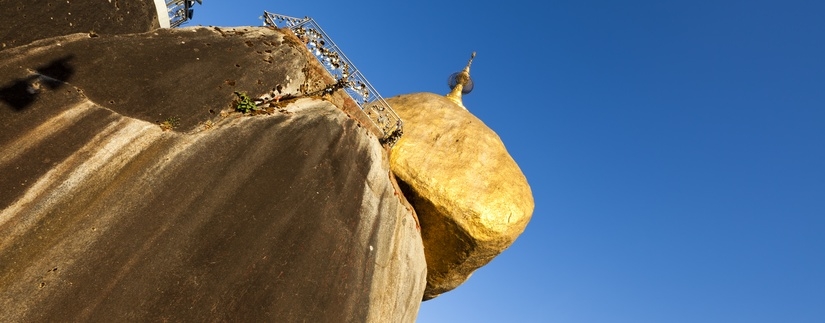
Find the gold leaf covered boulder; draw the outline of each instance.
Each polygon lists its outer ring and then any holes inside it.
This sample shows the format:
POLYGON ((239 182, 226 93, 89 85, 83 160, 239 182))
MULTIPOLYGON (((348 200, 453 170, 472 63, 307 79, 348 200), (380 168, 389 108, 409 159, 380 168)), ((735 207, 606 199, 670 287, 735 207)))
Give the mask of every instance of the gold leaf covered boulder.
MULTIPOLYGON (((524 230, 532 215, 534 204, 531 190, 523 173, 507 151, 497 134, 463 107, 460 100, 461 87, 455 92, 455 87, 450 97, 429 93, 416 93, 390 98, 386 100, 405 122, 405 133, 392 149, 390 156, 391 169, 401 181, 400 186, 419 216, 427 264, 427 284, 424 299, 430 299, 455 288, 466 280, 473 271, 486 264, 511 245, 524 230)), ((469 80, 469 65, 461 74, 467 73, 467 78, 463 80, 459 77, 459 85, 469 80)))

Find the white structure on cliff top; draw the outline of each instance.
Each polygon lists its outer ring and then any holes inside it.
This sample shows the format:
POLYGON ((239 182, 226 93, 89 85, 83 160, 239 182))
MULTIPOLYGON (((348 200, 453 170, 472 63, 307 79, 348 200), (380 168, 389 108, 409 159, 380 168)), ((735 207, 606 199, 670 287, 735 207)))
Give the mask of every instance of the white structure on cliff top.
POLYGON ((159 23, 162 28, 178 27, 185 23, 192 18, 194 12, 193 7, 195 3, 202 4, 202 0, 154 0, 155 6, 157 10, 157 14, 159 23))

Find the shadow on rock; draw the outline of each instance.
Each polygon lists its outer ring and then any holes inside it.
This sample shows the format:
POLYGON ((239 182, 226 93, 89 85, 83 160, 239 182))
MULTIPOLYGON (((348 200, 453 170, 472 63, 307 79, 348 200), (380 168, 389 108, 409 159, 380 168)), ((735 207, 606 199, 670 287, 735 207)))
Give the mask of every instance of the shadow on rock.
POLYGON ((10 84, 0 88, 0 99, 8 104, 16 111, 21 111, 33 104, 43 87, 53 90, 65 85, 70 79, 76 70, 68 62, 74 58, 74 55, 68 55, 62 58, 57 59, 44 66, 39 67, 35 69, 35 74, 24 78, 18 79, 10 84))

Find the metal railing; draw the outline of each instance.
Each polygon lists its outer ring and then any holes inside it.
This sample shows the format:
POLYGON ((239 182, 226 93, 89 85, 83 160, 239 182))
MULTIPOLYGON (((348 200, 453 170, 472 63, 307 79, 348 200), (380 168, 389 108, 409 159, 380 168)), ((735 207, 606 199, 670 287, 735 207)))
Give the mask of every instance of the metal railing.
POLYGON ((309 50, 335 79, 337 83, 343 85, 342 89, 350 96, 367 116, 382 132, 381 142, 393 146, 403 133, 403 122, 398 115, 344 54, 340 49, 311 17, 298 18, 275 14, 264 11, 264 23, 274 28, 288 28, 299 38, 303 41, 309 50))
POLYGON ((170 28, 178 27, 182 25, 191 19, 192 19, 194 11, 192 7, 193 7, 195 3, 202 4, 202 0, 166 0, 167 13, 168 13, 170 21, 170 28))

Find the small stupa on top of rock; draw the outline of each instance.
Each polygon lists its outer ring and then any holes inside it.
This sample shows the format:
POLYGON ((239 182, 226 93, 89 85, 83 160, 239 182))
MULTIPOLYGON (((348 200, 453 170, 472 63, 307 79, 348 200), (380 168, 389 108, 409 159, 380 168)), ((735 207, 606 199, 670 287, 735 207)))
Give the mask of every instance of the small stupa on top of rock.
POLYGON ((473 90, 474 84, 470 75, 470 66, 477 53, 473 52, 465 68, 460 72, 453 73, 448 79, 448 85, 452 90, 445 96, 466 110, 462 101, 462 94, 468 94, 473 90))
POLYGON ((390 168, 399 179, 402 190, 419 217, 427 264, 427 285, 423 299, 430 299, 459 286, 477 269, 486 264, 511 245, 524 230, 532 215, 534 202, 531 190, 523 173, 508 152, 498 135, 464 107, 461 96, 473 90, 473 82, 470 76, 470 66, 475 56, 474 52, 462 72, 452 74, 448 81, 452 91, 445 96, 432 93, 416 93, 397 96, 386 100, 405 122, 405 132, 390 152, 390 168))

